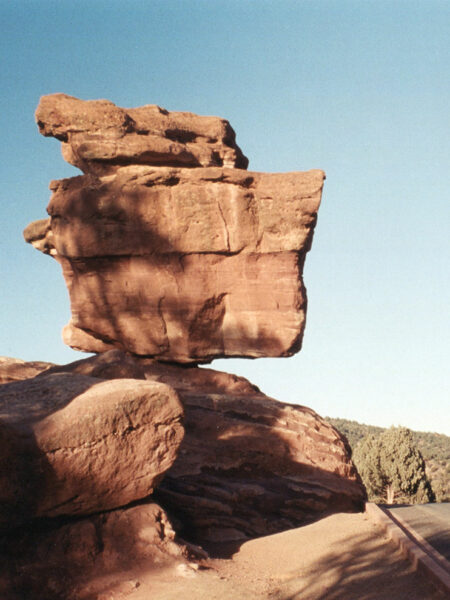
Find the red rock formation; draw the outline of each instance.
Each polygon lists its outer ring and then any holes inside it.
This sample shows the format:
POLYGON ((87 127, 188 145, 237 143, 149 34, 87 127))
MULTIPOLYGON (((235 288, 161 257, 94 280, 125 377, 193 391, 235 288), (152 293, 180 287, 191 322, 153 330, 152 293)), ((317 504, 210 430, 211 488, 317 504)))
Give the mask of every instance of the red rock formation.
POLYGON ((24 233, 27 241, 60 262, 70 295, 72 318, 63 335, 69 346, 102 354, 64 366, 20 365, 0 361, 0 381, 36 376, 0 386, 0 527, 5 545, 0 567, 12 569, 0 583, 0 594, 6 597, 20 572, 22 585, 36 597, 64 599, 59 573, 66 577, 70 598, 96 598, 95 576, 125 569, 130 561, 146 560, 146 569, 182 553, 166 515, 154 500, 169 510, 184 538, 202 543, 241 540, 289 529, 337 511, 361 510, 366 494, 352 463, 347 440, 309 408, 279 403, 242 378, 188 364, 229 356, 289 356, 300 349, 305 320, 306 298, 302 278, 303 263, 311 244, 324 178, 323 172, 272 174, 246 172, 248 162, 235 142, 234 132, 224 119, 169 112, 155 106, 124 110, 105 100, 85 102, 62 94, 43 97, 36 114, 40 132, 61 139, 64 157, 86 174, 51 183, 50 218, 31 224, 24 233), (74 568, 87 571, 83 582, 74 576, 74 568))
POLYGON ((25 238, 40 250, 53 255, 61 263, 71 299, 72 318, 64 333, 64 341, 74 348, 95 352, 116 348, 165 361, 185 363, 207 362, 216 357, 237 356, 288 356, 300 350, 305 321, 306 298, 302 280, 303 263, 312 239, 324 178, 323 171, 280 174, 251 173, 235 167, 244 166, 240 152, 222 119, 169 112, 150 106, 125 111, 106 101, 85 102, 62 95, 44 96, 36 113, 41 132, 62 139, 66 158, 89 174, 52 183, 53 194, 48 209, 51 220, 34 223, 25 230, 25 238), (174 131, 186 141, 183 152, 173 145, 174 131), (186 149, 198 158, 198 163, 183 163, 186 149), (169 145, 160 151, 160 141, 169 145))
POLYGON ((309 408, 281 403, 266 396, 244 378, 204 368, 166 365, 147 359, 137 359, 117 351, 110 351, 97 356, 52 369, 53 373, 68 372, 102 378, 129 377, 162 382, 176 389, 185 410, 185 435, 177 458, 158 487, 157 496, 159 502, 175 514, 183 525, 181 535, 198 542, 252 538, 295 527, 332 513, 362 510, 365 499, 365 490, 351 461, 348 443, 335 429, 309 408))
POLYGON ((46 136, 53 136, 63 143, 62 149, 65 160, 84 171, 102 174, 113 172, 116 168, 125 164, 166 165, 187 167, 216 166, 247 168, 249 162, 235 142, 235 133, 227 120, 216 117, 204 117, 186 112, 170 112, 153 104, 131 109, 123 109, 106 100, 83 101, 64 94, 54 94, 42 97, 36 112, 36 118, 40 132, 46 136))
POLYGON ((107 381, 81 375, 44 373, 40 376, 19 382, 7 383, 0 387, 0 528, 8 528, 37 517, 88 514, 123 506, 150 495, 175 459, 183 434, 182 419, 183 411, 175 391, 164 384, 126 379, 107 381))
POLYGON ((101 598, 122 599, 139 587, 140 574, 157 569, 173 569, 180 565, 186 566, 195 549, 179 541, 165 512, 156 503, 150 503, 113 511, 80 519, 32 524, 3 538, 3 554, 0 561, 0 597, 5 600, 92 600, 101 598))
POLYGON ((46 370, 54 365, 51 363, 40 361, 34 361, 28 362, 18 359, 7 357, 0 357, 0 384, 31 378, 46 370))

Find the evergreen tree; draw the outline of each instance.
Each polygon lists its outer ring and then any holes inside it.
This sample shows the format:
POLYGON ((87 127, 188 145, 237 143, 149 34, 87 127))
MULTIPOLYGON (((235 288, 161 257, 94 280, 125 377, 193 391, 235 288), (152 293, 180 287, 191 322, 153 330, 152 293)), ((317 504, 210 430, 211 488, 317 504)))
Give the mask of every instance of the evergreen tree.
POLYGON ((425 465, 422 455, 415 445, 412 433, 409 429, 402 427, 397 428, 391 427, 378 436, 368 435, 357 445, 353 457, 354 462, 366 487, 369 499, 376 501, 386 501, 389 505, 398 502, 411 503, 430 502, 434 501, 434 495, 425 472, 425 465))

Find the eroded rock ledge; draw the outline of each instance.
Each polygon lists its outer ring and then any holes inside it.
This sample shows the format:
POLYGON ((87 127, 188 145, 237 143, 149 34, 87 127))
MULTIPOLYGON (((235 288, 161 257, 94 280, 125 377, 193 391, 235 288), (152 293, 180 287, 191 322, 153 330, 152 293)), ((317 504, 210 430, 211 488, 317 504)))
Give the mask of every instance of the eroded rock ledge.
POLYGON ((167 165, 184 167, 217 166, 247 168, 248 160, 235 142, 235 133, 228 121, 217 117, 203 117, 187 112, 170 112, 156 105, 147 105, 139 108, 123 109, 107 100, 84 101, 64 94, 52 94, 41 98, 36 114, 36 120, 41 134, 54 137, 61 141, 64 159, 84 172, 103 174, 114 172, 117 167, 127 164, 167 165))

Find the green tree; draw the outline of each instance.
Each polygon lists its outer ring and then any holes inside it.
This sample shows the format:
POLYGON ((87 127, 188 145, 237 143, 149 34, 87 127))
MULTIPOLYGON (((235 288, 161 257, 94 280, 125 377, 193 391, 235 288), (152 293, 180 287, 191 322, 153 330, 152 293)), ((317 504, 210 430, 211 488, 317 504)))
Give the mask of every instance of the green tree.
POLYGON ((375 501, 384 501, 391 505, 396 502, 409 503, 434 502, 434 495, 429 481, 426 476, 424 459, 415 444, 412 432, 408 429, 403 427, 391 427, 378 436, 369 434, 356 446, 353 456, 354 462, 366 487, 369 499, 375 501))

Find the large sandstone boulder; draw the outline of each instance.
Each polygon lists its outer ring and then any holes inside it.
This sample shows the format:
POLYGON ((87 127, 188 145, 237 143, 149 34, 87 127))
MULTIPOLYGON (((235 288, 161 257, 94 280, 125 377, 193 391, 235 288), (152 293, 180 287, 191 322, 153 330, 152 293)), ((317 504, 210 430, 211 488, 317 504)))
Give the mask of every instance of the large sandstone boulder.
POLYGON ((151 494, 175 459, 183 436, 182 416, 183 410, 175 391, 162 383, 126 379, 106 381, 84 375, 44 373, 37 377, 19 382, 7 383, 0 387, 0 528, 8 528, 37 517, 52 517, 62 515, 80 515, 103 511, 122 506, 151 494))
POLYGON ((131 377, 165 383, 177 390, 185 412, 185 435, 177 458, 156 491, 158 501, 177 516, 182 524, 181 534, 198 542, 252 538, 296 527, 335 512, 363 510, 365 491, 351 460, 351 452, 346 439, 312 410, 303 406, 287 405, 267 397, 245 379, 225 373, 203 368, 166 365, 147 359, 139 359, 114 350, 101 355, 51 369, 53 373, 69 372, 87 376, 104 378, 131 377))
POLYGON ((85 351, 100 352, 115 348, 165 361, 184 363, 207 362, 218 356, 290 356, 300 349, 305 322, 306 296, 302 278, 303 262, 311 245, 324 179, 323 171, 276 174, 254 173, 242 169, 243 163, 221 119, 179 113, 173 114, 151 106, 125 111, 106 101, 85 102, 62 95, 44 96, 36 112, 40 131, 63 141, 66 158, 88 174, 51 183, 53 193, 48 209, 51 218, 31 224, 24 232, 26 240, 43 252, 53 255, 61 264, 71 300, 72 319, 63 334, 66 344, 85 351), (171 146, 174 131, 182 132, 190 152, 211 153, 210 158, 187 164, 179 160, 181 154, 171 146), (171 142, 157 160, 150 151, 137 152, 136 143, 156 144, 155 140, 171 142))

